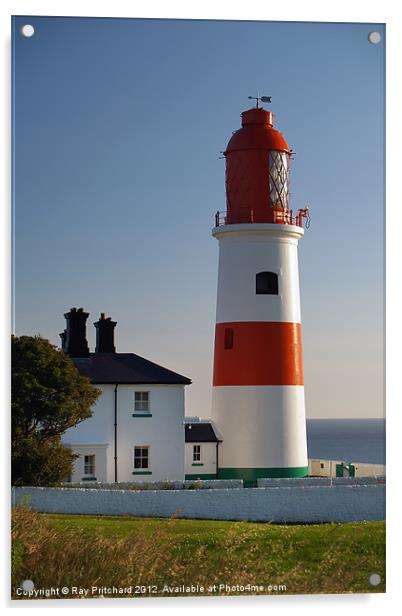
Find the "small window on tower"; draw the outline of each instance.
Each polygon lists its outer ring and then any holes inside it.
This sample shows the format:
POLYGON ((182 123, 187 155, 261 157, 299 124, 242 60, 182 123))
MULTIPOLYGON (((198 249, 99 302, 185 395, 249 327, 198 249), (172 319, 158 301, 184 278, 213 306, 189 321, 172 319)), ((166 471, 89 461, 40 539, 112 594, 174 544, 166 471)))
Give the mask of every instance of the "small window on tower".
POLYGON ((271 207, 277 208, 283 210, 287 210, 289 203, 289 161, 290 157, 288 152, 271 150, 269 153, 269 198, 271 207))
POLYGON ((269 294, 278 295, 278 275, 273 272, 261 272, 256 275, 256 294, 269 294))
POLYGON ((233 347, 234 336, 234 332, 233 328, 225 328, 224 339, 224 349, 232 349, 233 347))

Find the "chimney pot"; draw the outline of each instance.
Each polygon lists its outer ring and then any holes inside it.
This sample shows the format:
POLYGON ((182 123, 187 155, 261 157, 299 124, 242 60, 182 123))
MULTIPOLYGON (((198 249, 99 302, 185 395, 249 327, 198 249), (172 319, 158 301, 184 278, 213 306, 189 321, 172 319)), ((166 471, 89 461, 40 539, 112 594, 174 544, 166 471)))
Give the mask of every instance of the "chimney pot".
POLYGON ((62 335, 63 350, 72 357, 89 357, 89 350, 88 343, 86 339, 86 323, 89 313, 84 312, 83 307, 78 310, 74 307, 69 310, 71 311, 64 315, 67 322, 67 327, 65 331, 62 335))
POLYGON ((114 329, 117 323, 117 322, 112 321, 110 317, 105 318, 105 313, 101 313, 99 321, 95 322, 94 325, 96 329, 96 342, 95 353, 115 353, 114 336, 114 329))
POLYGON ((61 339, 61 350, 64 351, 66 350, 66 345, 67 331, 66 329, 61 333, 59 335, 61 339))

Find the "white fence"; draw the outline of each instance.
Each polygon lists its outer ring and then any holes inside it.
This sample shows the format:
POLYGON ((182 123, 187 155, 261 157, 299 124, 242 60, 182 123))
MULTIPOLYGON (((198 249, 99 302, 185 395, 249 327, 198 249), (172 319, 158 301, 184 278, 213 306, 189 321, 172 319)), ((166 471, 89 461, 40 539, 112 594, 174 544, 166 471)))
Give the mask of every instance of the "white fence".
POLYGON ((331 486, 242 488, 206 490, 147 490, 141 491, 80 488, 53 488, 23 487, 13 488, 13 504, 25 504, 38 511, 52 513, 153 517, 175 517, 195 519, 242 520, 288 523, 372 521, 385 519, 385 486, 382 482, 371 485, 337 485, 331 486))

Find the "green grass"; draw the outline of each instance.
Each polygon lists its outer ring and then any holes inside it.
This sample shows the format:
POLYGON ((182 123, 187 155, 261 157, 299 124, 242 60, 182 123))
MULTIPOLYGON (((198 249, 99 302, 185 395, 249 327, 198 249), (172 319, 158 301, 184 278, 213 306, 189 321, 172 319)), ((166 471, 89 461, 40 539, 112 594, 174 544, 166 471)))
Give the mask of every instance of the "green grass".
MULTIPOLYGON (((258 523, 193 520, 82 516, 37 514, 20 508, 14 514, 14 540, 18 546, 18 571, 13 574, 14 589, 21 579, 32 579, 37 587, 60 586, 115 586, 156 585, 160 590, 164 585, 199 584, 206 588, 214 584, 243 585, 286 585, 285 594, 320 593, 385 592, 385 522, 287 526, 258 523), (383 580, 377 587, 370 587, 367 576, 377 572, 383 580)), ((224 591, 216 594, 231 594, 224 591)))

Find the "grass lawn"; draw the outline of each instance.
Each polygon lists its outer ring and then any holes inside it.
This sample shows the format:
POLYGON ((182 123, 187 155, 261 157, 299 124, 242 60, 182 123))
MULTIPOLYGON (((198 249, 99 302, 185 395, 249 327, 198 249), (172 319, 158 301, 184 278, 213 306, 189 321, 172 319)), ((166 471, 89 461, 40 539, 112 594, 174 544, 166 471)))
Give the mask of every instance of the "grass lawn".
POLYGON ((13 590, 24 579, 34 580, 36 588, 61 587, 132 587, 126 596, 167 596, 187 594, 180 586, 200 585, 205 589, 198 594, 275 594, 385 592, 385 522, 309 525, 278 525, 259 523, 169 519, 57 515, 39 514, 18 507, 13 516, 13 590), (382 581, 377 587, 369 586, 368 577, 374 573, 379 574, 382 581), (245 586, 243 593, 235 589, 236 585, 245 586), (142 587, 137 593, 135 587, 142 587))

